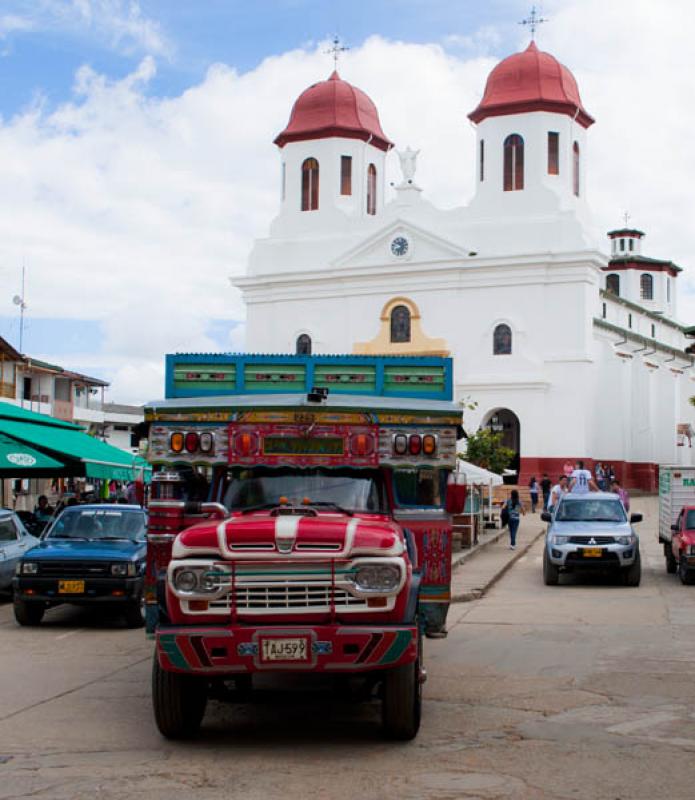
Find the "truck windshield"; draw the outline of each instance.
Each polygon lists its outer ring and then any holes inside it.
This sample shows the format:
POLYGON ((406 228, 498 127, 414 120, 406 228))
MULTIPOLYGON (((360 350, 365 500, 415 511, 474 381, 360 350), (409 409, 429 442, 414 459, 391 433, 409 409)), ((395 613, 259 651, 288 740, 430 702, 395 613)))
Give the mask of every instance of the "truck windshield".
POLYGON ((146 518, 144 512, 133 509, 118 509, 116 506, 102 509, 84 508, 65 509, 46 534, 46 538, 68 538, 94 540, 99 539, 118 539, 138 541, 145 541, 146 525, 146 518))
POLYGON ((231 469, 228 474, 229 481, 224 492, 223 503, 230 511, 279 504, 282 498, 293 504, 333 504, 351 511, 382 513, 387 510, 381 477, 377 470, 347 470, 314 468, 308 469, 274 469, 259 467, 248 469, 231 469))
POLYGON ((625 511, 619 499, 605 499, 577 498, 565 497, 559 505, 555 519, 560 522, 575 521, 622 523, 626 521, 625 511))

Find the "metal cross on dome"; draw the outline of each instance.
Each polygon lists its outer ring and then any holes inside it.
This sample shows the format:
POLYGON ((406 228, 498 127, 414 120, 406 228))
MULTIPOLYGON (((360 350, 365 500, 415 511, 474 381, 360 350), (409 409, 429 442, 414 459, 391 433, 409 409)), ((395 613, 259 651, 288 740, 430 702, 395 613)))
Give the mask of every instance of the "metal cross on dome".
POLYGON ((537 14, 535 5, 534 4, 528 17, 517 24, 528 26, 530 29, 532 41, 535 40, 535 33, 539 25, 541 25, 549 20, 537 14))
POLYGON ((628 225, 628 221, 631 217, 631 216, 626 210, 624 213, 624 224, 626 229, 628 225))
POLYGON ((328 54, 332 54, 334 61, 334 67, 337 71, 337 65, 340 54, 349 50, 349 47, 341 44, 340 40, 337 34, 333 38, 331 47, 324 53, 328 54))

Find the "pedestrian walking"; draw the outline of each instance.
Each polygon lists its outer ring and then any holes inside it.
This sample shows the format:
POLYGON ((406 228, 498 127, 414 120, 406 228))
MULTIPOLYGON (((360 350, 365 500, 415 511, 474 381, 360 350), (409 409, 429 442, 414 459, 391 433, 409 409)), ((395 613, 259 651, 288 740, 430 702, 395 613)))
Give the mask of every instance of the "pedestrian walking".
POLYGON ((510 542, 509 546, 511 550, 516 550, 516 538, 518 529, 520 522, 520 516, 526 512, 519 498, 518 490, 512 490, 509 498, 506 502, 505 506, 507 513, 510 542))
POLYGON ((623 488, 618 480, 614 478, 611 484, 611 491, 619 496, 622 503, 626 511, 629 512, 630 506, 630 499, 629 494, 626 489, 623 488))
POLYGON ((529 490, 531 506, 531 512, 536 514, 536 508, 538 504, 539 490, 539 486, 535 476, 532 476, 529 482, 529 490))
POLYGON ((551 489, 553 483, 545 472, 541 481, 541 487, 543 499, 543 508, 547 507, 551 489))

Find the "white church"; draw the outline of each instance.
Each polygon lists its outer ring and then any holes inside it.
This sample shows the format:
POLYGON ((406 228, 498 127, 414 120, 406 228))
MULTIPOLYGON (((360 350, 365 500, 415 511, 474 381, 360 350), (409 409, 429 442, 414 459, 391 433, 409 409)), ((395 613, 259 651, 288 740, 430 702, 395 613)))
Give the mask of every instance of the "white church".
POLYGON ((566 459, 610 463, 627 486, 655 489, 658 463, 692 463, 693 409, 695 330, 676 322, 679 266, 642 255, 644 233, 628 227, 597 236, 585 194, 589 132, 594 120, 584 107, 572 72, 532 42, 527 49, 503 60, 490 72, 481 102, 469 115, 477 130, 475 153, 470 154, 476 177, 476 192, 469 206, 443 211, 424 199, 416 178, 416 151, 398 151, 403 178, 387 199, 384 163, 394 145, 383 132, 375 105, 365 93, 334 74, 308 88, 296 99, 286 127, 276 138, 282 169, 282 203, 267 238, 255 242, 245 277, 233 279, 247 305, 247 351, 254 352, 451 355, 454 359, 456 397, 476 404, 463 421, 469 431, 485 425, 501 432, 516 453, 520 484, 545 472, 556 477, 566 459))

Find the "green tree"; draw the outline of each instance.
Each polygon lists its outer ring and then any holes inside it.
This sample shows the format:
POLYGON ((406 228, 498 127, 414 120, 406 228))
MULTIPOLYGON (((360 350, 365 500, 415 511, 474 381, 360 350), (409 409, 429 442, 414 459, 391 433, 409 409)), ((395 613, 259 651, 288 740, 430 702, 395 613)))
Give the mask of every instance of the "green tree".
POLYGON ((509 465, 514 456, 514 451, 502 444, 503 434, 494 432, 487 428, 482 428, 467 438, 467 450, 465 460, 490 471, 499 474, 509 465))

